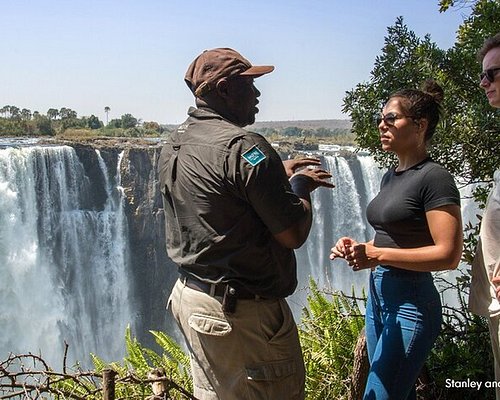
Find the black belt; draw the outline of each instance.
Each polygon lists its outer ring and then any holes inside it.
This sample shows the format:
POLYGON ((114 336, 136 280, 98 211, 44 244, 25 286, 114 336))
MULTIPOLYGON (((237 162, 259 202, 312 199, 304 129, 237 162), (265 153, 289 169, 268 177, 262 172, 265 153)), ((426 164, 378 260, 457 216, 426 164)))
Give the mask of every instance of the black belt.
POLYGON ((180 279, 186 286, 194 290, 200 291, 210 295, 214 297, 223 297, 228 290, 231 296, 237 299, 261 299, 263 298, 255 294, 240 286, 234 286, 230 284, 224 283, 213 284, 202 281, 190 276, 181 275, 180 279))

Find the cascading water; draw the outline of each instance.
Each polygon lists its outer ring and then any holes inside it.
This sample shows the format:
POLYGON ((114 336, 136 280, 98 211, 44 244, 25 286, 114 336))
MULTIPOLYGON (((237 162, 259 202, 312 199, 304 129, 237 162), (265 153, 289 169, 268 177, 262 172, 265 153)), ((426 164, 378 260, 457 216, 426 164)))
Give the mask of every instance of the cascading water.
MULTIPOLYGON (((24 353, 30 351, 36 353, 41 349, 57 349, 56 353, 61 354, 61 345, 58 324, 66 319, 64 311, 64 294, 60 291, 53 291, 57 284, 53 280, 54 268, 44 255, 38 236, 39 220, 39 211, 38 204, 45 201, 35 187, 37 178, 35 158, 44 156, 44 149, 8 148, 0 151, 0 332, 0 357, 5 358, 9 351, 24 353)), ((54 162, 60 155, 60 150, 54 149, 52 156, 54 162)))
MULTIPOLYGON (((77 360, 90 367, 89 356, 91 352, 108 361, 120 360, 125 352, 123 336, 127 324, 132 324, 132 333, 147 344, 148 329, 162 329, 179 338, 178 331, 164 310, 166 298, 177 276, 177 268, 164 256, 163 222, 159 192, 155 189, 155 153, 144 149, 136 149, 132 160, 130 151, 122 152, 115 158, 90 150, 88 160, 70 146, 42 147, 31 144, 26 147, 0 147, 0 361, 10 353, 42 352, 43 357, 56 369, 61 365, 65 341, 69 344, 68 365, 77 360), (124 189, 120 172, 124 171, 124 189)), ((373 231, 366 222, 365 211, 368 202, 377 194, 382 173, 370 156, 341 151, 335 154, 322 156, 323 167, 332 172, 335 189, 318 188, 313 194, 314 220, 309 239, 297 252, 299 288, 289 300, 295 316, 299 321, 301 309, 305 306, 309 277, 313 278, 320 288, 329 288, 350 294, 353 287, 358 297, 368 281, 368 271, 353 272, 342 260, 329 261, 330 247, 340 236, 350 236, 361 241, 373 238, 373 231)), ((463 202, 467 215, 475 215, 476 209, 467 202, 463 202)))
POLYGON ((384 171, 380 170, 374 162, 372 157, 350 153, 346 153, 342 155, 326 155, 322 157, 322 167, 334 175, 331 180, 335 185, 334 189, 317 188, 312 194, 313 218, 313 225, 308 239, 305 244, 296 252, 299 278, 298 290, 290 299, 290 303, 297 319, 300 311, 306 304, 305 297, 307 290, 301 290, 308 287, 310 276, 314 279, 320 288, 329 288, 342 291, 347 294, 351 294, 353 287, 357 296, 361 295, 361 291, 366 285, 368 277, 368 271, 353 272, 346 264, 344 260, 337 260, 331 261, 329 258, 331 246, 342 236, 349 236, 359 241, 367 241, 373 237, 373 230, 367 225, 364 211, 368 203, 378 192, 380 181, 384 171))
POLYGON ((107 197, 104 205, 100 210, 90 206, 95 182, 90 181, 73 148, 67 146, 45 147, 0 148, 0 358, 5 358, 8 353, 40 352, 48 362, 61 364, 65 340, 69 345, 68 362, 87 361, 91 352, 110 360, 118 359, 124 354, 123 333, 127 324, 132 322, 128 298, 128 275, 127 230, 123 207, 123 193, 109 182, 119 185, 119 174, 110 180, 104 162, 100 163, 105 182, 107 197))
MULTIPOLYGON (((299 272, 299 290, 289 298, 296 319, 299 320, 301 309, 307 305, 306 298, 310 276, 316 281, 319 287, 331 291, 340 291, 351 296, 353 289, 356 297, 360 297, 363 290, 367 291, 369 270, 353 272, 343 259, 329 260, 331 246, 342 236, 349 236, 361 242, 373 239, 374 231, 367 222, 365 212, 367 205, 378 193, 382 177, 387 169, 380 169, 370 155, 340 153, 336 155, 327 155, 322 157, 322 166, 333 174, 332 181, 336 186, 333 190, 318 188, 311 196, 314 215, 313 225, 308 239, 305 244, 296 252, 299 272)), ((473 186, 469 185, 460 190, 462 199, 461 205, 464 227, 467 222, 477 223, 478 208, 472 198, 473 186)), ((456 271, 445 271, 438 273, 441 278, 451 283, 462 274, 466 265, 461 265, 456 271)), ((442 293, 442 303, 454 306, 458 305, 456 291, 448 290, 442 293)), ((440 280, 436 280, 437 289, 449 286, 440 280)))

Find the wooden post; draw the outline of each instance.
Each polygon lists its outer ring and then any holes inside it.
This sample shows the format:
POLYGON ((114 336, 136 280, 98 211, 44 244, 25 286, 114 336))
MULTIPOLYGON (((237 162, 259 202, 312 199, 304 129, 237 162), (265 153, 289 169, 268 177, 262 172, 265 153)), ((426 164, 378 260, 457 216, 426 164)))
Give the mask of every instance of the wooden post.
POLYGON ((359 400, 363 398, 364 390, 365 388, 369 370, 369 364, 366 346, 366 339, 364 327, 358 337, 358 338, 354 353, 354 361, 353 372, 351 378, 349 400, 359 400))
MULTIPOLYGON (((351 376, 349 400, 362 400, 368 376, 370 366, 369 365, 366 343, 365 329, 363 328, 358 337, 354 353, 354 361, 353 372, 351 376)), ((435 385, 426 365, 424 365, 419 375, 416 385, 417 398, 423 400, 428 400, 435 399, 435 385)))
POLYGON ((103 400, 115 400, 115 381, 114 379, 117 373, 114 370, 110 369, 106 369, 104 370, 103 371, 103 400))

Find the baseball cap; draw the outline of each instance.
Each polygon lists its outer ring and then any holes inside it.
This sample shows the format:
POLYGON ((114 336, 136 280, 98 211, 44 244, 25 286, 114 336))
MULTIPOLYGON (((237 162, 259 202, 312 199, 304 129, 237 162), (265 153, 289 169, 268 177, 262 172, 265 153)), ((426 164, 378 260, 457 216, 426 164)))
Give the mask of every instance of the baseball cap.
POLYGON ((245 58, 235 50, 228 48, 218 48, 210 50, 206 50, 202 53, 192 62, 187 71, 185 77, 185 81, 188 86, 195 96, 200 97, 214 88, 216 83, 221 79, 238 75, 258 77, 271 72, 274 70, 274 66, 254 66, 245 58))

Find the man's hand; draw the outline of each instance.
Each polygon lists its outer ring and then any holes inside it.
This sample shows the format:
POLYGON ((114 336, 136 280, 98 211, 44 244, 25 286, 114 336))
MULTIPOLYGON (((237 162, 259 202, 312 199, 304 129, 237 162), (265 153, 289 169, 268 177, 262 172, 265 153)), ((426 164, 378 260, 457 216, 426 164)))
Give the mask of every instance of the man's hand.
POLYGON ((313 169, 305 168, 292 175, 293 176, 303 175, 309 177, 309 192, 313 192, 316 188, 321 187, 333 188, 336 186, 330 182, 326 180, 333 176, 327 171, 322 169, 316 168, 313 169))
POLYGON ((322 164, 318 158, 308 157, 303 157, 305 158, 287 160, 283 161, 283 166, 289 179, 298 169, 310 166, 318 166, 322 164))

